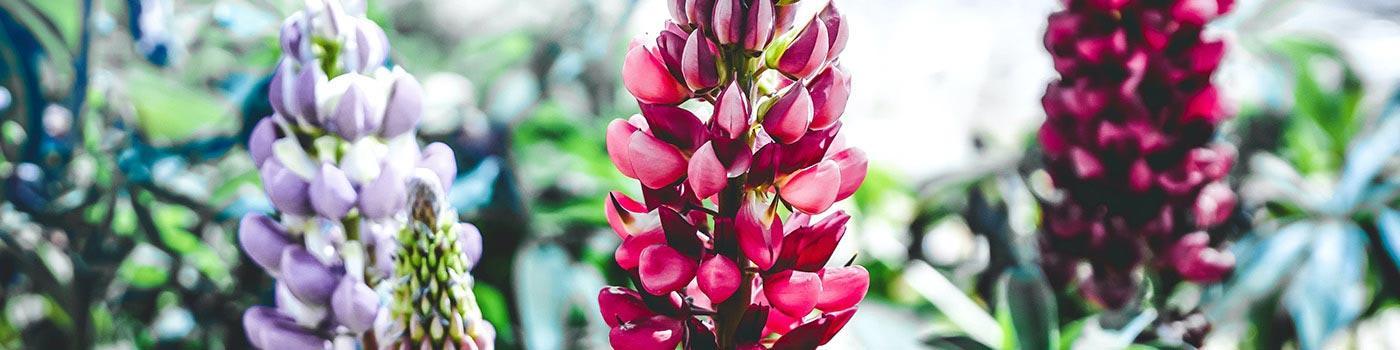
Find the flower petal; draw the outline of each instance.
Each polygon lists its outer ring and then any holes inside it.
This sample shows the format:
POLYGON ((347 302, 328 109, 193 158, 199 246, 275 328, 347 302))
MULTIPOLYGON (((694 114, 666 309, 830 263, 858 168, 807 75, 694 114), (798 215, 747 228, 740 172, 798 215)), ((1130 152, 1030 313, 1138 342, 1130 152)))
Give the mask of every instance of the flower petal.
POLYGON ((618 326, 613 327, 609 335, 611 346, 615 349, 661 350, 674 350, 681 342, 685 334, 682 322, 662 315, 658 315, 649 318, 626 322, 618 326))
POLYGON ((693 154, 689 162, 687 174, 690 187, 698 198, 708 198, 718 193, 726 186, 728 181, 727 170, 717 157, 711 142, 707 142, 693 154))
POLYGON ((632 134, 638 132, 638 128, 627 121, 623 119, 616 119, 609 123, 606 133, 606 147, 610 158, 617 169, 624 175, 631 178, 636 178, 630 159, 630 144, 632 134))
POLYGON ((612 286, 608 286, 601 290, 598 297, 599 306, 605 322, 611 327, 617 327, 621 324, 650 317, 656 315, 646 305, 638 292, 627 288, 612 286))
POLYGON ((817 214, 823 212, 833 204, 840 188, 841 180, 841 174, 838 166, 834 161, 828 160, 820 163, 815 166, 800 170, 788 177, 785 182, 780 185, 779 193, 783 200, 791 205, 796 209, 811 214, 817 214))
POLYGON ((813 101, 805 86, 799 81, 791 85, 777 97, 772 106, 764 113, 763 120, 764 130, 777 141, 784 144, 790 144, 802 138, 807 131, 813 117, 813 101))
POLYGON ((742 280, 742 275, 734 262, 728 258, 720 255, 714 255, 702 262, 697 273, 698 283, 701 290, 712 302, 717 303, 727 300, 738 288, 742 280))
POLYGON ((853 307, 865 297, 869 286, 869 273, 864 267, 857 265, 845 267, 829 267, 822 270, 819 274, 822 285, 822 289, 816 307, 825 311, 842 310, 853 307))
POLYGON ((750 199, 745 199, 738 211, 735 221, 735 229, 741 251, 762 270, 767 270, 773 266, 780 250, 783 239, 782 221, 775 218, 765 224, 765 218, 772 218, 772 207, 760 212, 754 203, 750 199))
POLYGON ((358 196, 354 188, 343 171, 329 163, 323 163, 318 177, 309 185, 310 200, 313 208, 321 216, 333 219, 342 219, 357 202, 358 196))
POLYGON ((684 175, 688 164, 683 154, 674 146, 645 133, 634 133, 631 138, 629 149, 634 171, 640 181, 647 187, 655 189, 674 183, 684 175))
POLYGON ((854 194, 859 188, 866 176, 868 165, 868 161, 864 152, 855 148, 850 148, 834 155, 831 160, 835 161, 840 172, 840 178, 841 182, 836 197, 836 201, 844 200, 854 194))
POLYGON ((788 270, 764 277, 763 282, 764 293, 770 303, 785 315, 799 319, 805 316, 815 308, 823 289, 820 277, 817 273, 793 270, 788 270))
POLYGON ((679 290, 689 284, 691 280, 695 278, 698 262, 682 254, 669 246, 657 244, 646 248, 642 251, 639 261, 638 270, 642 285, 647 292, 653 295, 662 295, 679 290))
POLYGON ((243 249, 253 261, 266 270, 272 272, 280 272, 280 264, 283 252, 291 243, 284 227, 263 214, 249 213, 244 216, 239 225, 239 242, 243 249))
POLYGON ((673 77, 659 58, 645 45, 640 45, 630 49, 624 59, 622 74, 623 84, 628 91, 641 102, 649 104, 677 104, 688 98, 690 93, 687 87, 673 77))

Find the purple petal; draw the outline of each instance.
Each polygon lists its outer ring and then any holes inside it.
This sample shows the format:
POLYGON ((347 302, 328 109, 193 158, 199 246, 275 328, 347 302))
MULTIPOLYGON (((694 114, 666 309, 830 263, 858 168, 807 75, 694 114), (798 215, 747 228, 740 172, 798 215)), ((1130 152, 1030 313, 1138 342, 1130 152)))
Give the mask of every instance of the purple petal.
POLYGON ((280 271, 280 262, 285 248, 291 244, 284 227, 265 215, 254 213, 248 213, 242 219, 239 226, 239 242, 243 249, 255 263, 268 271, 280 271))
POLYGON ((316 212, 321 216, 334 219, 342 219, 357 202, 357 193, 343 171, 329 163, 323 163, 318 177, 310 184, 309 189, 311 203, 316 212))
POLYGON ((345 326, 355 333, 361 333, 370 329, 373 325, 380 308, 378 294, 358 279, 347 276, 342 279, 332 295, 331 303, 332 311, 337 322, 345 326))

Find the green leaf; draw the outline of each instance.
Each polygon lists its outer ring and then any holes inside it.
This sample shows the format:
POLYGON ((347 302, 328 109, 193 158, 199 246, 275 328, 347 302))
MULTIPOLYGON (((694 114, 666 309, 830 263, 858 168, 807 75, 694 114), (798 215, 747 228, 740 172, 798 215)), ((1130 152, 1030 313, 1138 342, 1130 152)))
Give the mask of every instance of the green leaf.
POLYGON ((1082 332, 1089 318, 1074 321, 1063 327, 1057 349, 1066 350, 1071 350, 1074 342, 1082 332))
POLYGON ((1270 47, 1290 61, 1295 78, 1294 87, 1295 114, 1300 118, 1292 118, 1285 133, 1285 140, 1290 152, 1305 173, 1337 169, 1351 137, 1361 128, 1358 110, 1363 93, 1362 81, 1337 48, 1323 41, 1289 38, 1273 42, 1270 47), (1333 73, 1325 70, 1335 69, 1340 77, 1335 86, 1324 86, 1319 75, 1333 73))
POLYGON ((237 130, 236 113, 232 113, 232 108, 224 101, 200 87, 170 79, 153 70, 133 68, 125 76, 126 81, 125 88, 136 110, 137 123, 144 133, 159 142, 174 142, 186 140, 197 135, 218 134, 229 134, 237 130))
POLYGON ((1033 267, 1018 266, 1010 268, 1000 282, 999 290, 998 319, 1004 330, 1004 349, 1050 349, 1059 342, 1058 322, 1055 298, 1046 279, 1033 267))
POLYGON ((515 334, 510 321, 509 306, 503 294, 496 288, 484 283, 476 283, 473 287, 473 291, 482 314, 483 319, 491 323, 495 329, 499 341, 505 343, 515 343, 515 334))

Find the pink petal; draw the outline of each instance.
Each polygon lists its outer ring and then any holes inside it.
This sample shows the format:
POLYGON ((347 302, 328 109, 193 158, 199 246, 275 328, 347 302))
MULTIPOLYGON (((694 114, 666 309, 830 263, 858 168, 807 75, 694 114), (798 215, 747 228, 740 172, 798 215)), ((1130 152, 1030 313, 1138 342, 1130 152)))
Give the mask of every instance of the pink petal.
POLYGON ((727 138, 734 139, 748 131, 750 124, 750 109, 748 99, 741 91, 736 80, 730 83, 728 87, 723 91, 716 102, 711 120, 723 130, 727 138))
POLYGON ((640 101, 650 104, 676 104, 682 102, 689 97, 690 91, 673 76, 658 57, 645 45, 638 45, 630 49, 625 56, 622 71, 623 84, 630 93, 640 101))
POLYGON ((764 130, 777 141, 784 144, 790 144, 800 139, 807 131, 813 117, 813 101, 805 86, 800 81, 789 87, 776 98, 777 99, 763 117, 764 130))
POLYGON ((840 210, 812 226, 808 230, 807 238, 801 244, 799 254, 796 259, 794 268, 803 271, 815 272, 821 269, 830 259, 835 249, 846 232, 846 224, 851 217, 840 210))
POLYGON ((697 262, 689 258, 669 246, 657 244, 646 248, 642 251, 639 262, 639 273, 643 288, 653 295, 662 295, 679 290, 687 285, 695 276, 697 268, 697 262))
POLYGON ((805 78, 816 72, 827 59, 830 45, 829 35, 826 26, 816 17, 810 20, 777 60, 775 68, 791 77, 799 78, 805 78))
POLYGON ((609 334, 610 344, 615 349, 662 350, 674 350, 680 343, 684 336, 683 322, 662 315, 658 315, 649 318, 626 322, 613 328, 609 334))
POLYGON ((720 255, 714 255, 701 263, 698 273, 698 283, 701 290, 713 302, 717 303, 726 300, 737 290, 742 279, 742 275, 739 270, 737 265, 730 259, 720 255))
POLYGON ((839 66, 833 65, 826 69, 812 80, 809 90, 814 109, 814 115, 809 128, 816 129, 823 129, 831 126, 839 119, 844 112, 848 101, 851 87, 850 75, 839 66))
POLYGON ((788 177, 784 183, 780 185, 779 193, 783 200, 798 210, 811 214, 817 214, 823 212, 833 204, 839 191, 841 180, 841 172, 836 162, 828 160, 820 163, 815 166, 800 170, 788 177))
POLYGON ((1102 163, 1090 152, 1082 148, 1075 147, 1070 150, 1070 155, 1074 170, 1076 175, 1084 179, 1096 179, 1103 175, 1104 169, 1102 163))
POLYGON ((606 147, 610 158, 617 169, 624 175, 631 178, 637 178, 633 170, 630 159, 630 146, 632 134, 637 132, 638 128, 625 120, 621 119, 616 119, 609 123, 606 134, 606 147))
POLYGON ((688 166, 688 184, 698 198, 708 198, 720 192, 725 186, 728 180, 726 167, 717 158, 712 144, 707 142, 693 154, 688 166))
POLYGON ((646 248, 657 245, 665 244, 666 238, 659 226, 658 228, 628 237, 625 237, 623 243, 619 245, 614 255, 615 259, 619 266, 625 270, 632 270, 638 268, 642 253, 646 248))
POLYGON ((633 133, 629 148, 634 171, 640 181, 646 186, 653 189, 660 188, 673 183, 686 173, 687 162, 681 152, 674 146, 661 141, 654 137, 645 133, 633 133))
POLYGON ((1237 202, 1236 197, 1227 184, 1220 182, 1214 182, 1204 187, 1200 192, 1193 207, 1193 214, 1196 222, 1197 228, 1208 229, 1225 222, 1233 212, 1237 202))
POLYGON ((822 290, 818 299, 817 308, 827 311, 841 310, 853 307, 865 297, 869 286, 869 273, 864 267, 857 265, 845 267, 831 267, 823 269, 819 274, 822 285, 822 290))
POLYGON ((650 317, 656 315, 646 305, 638 292, 627 288, 612 286, 608 286, 600 291, 598 298, 599 305, 605 322, 611 327, 616 327, 623 323, 650 317))
POLYGON ((762 270, 766 270, 772 267, 776 259, 776 255, 779 251, 783 236, 781 220, 774 219, 765 225, 763 217, 771 217, 771 208, 760 213, 754 203, 748 199, 744 199, 735 220, 735 228, 741 251, 762 270))
POLYGON ((672 248, 694 261, 698 261, 703 253, 704 245, 696 226, 670 207, 662 207, 657 210, 668 246, 672 248))
POLYGON ((830 319, 826 317, 822 317, 809 321, 798 326, 785 334, 774 343, 772 350, 815 350, 821 343, 830 325, 830 319))
POLYGON ((763 333, 767 334, 771 333, 780 335, 785 334, 792 330, 795 327, 799 325, 801 318, 787 315, 782 312, 769 312, 765 323, 763 333))
POLYGON ((680 107, 665 105, 654 105, 640 104, 641 114, 646 121, 652 135, 664 142, 674 145, 684 151, 692 151, 706 141, 707 134, 703 123, 690 111, 680 107))
POLYGON ((828 312, 823 318, 829 318, 829 324, 826 333, 820 343, 824 345, 828 342, 841 330, 846 326, 853 317, 858 308, 852 308, 834 312, 828 312))
POLYGON ((837 165, 840 172, 841 183, 835 200, 839 201, 847 198, 855 193, 863 182, 868 170, 868 161, 864 152, 855 148, 850 148, 837 154, 831 158, 837 165))
POLYGON ((605 207, 605 215, 611 227, 620 238, 625 238, 645 231, 655 229, 657 225, 656 214, 648 211, 645 205, 617 191, 612 191, 606 200, 605 207))
POLYGON ((1207 283, 1219 281, 1232 270, 1235 263, 1235 258, 1230 252, 1215 249, 1209 246, 1211 237, 1205 232, 1199 231, 1184 236, 1177 241, 1171 250, 1169 257, 1174 268, 1186 280, 1199 283, 1207 283))
POLYGON ((784 314, 796 318, 804 317, 816 307, 819 297, 822 293, 823 289, 820 277, 817 273, 789 270, 765 277, 763 281, 764 285, 763 290, 768 300, 773 306, 784 314))

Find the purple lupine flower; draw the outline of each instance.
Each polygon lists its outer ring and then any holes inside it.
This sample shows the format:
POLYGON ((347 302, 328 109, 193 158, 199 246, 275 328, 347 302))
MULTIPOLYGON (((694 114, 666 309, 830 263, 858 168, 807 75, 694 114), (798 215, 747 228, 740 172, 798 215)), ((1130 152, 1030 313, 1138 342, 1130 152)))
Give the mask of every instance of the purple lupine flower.
MULTIPOLYGON (((322 349, 332 345, 364 348, 385 319, 392 302, 388 292, 407 277, 395 271, 395 260, 402 250, 396 236, 409 225, 406 187, 413 173, 426 173, 436 183, 450 185, 457 172, 454 153, 446 144, 436 143, 421 150, 415 134, 422 110, 422 89, 417 80, 400 67, 385 67, 389 46, 384 32, 357 8, 345 8, 336 0, 309 1, 308 8, 289 17, 281 29, 282 57, 270 83, 268 99, 275 113, 259 121, 249 139, 248 150, 259 170, 267 196, 280 215, 249 214, 240 223, 239 244, 253 261, 277 279, 276 307, 256 306, 244 314, 248 340, 257 348, 322 349)), ((453 245, 463 253, 455 266, 469 268, 481 257, 480 232, 463 223, 452 228, 453 245)), ((491 348, 495 332, 485 321, 477 321, 469 327, 474 348, 491 348)), ((479 320, 473 297, 453 292, 458 304, 479 320)), ((375 341, 386 347, 389 341, 375 341)))

